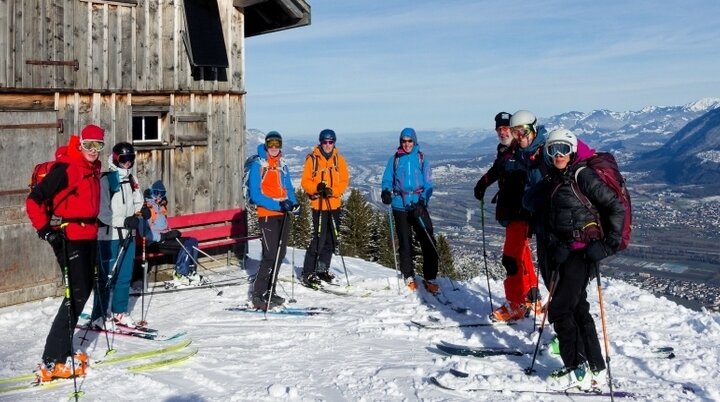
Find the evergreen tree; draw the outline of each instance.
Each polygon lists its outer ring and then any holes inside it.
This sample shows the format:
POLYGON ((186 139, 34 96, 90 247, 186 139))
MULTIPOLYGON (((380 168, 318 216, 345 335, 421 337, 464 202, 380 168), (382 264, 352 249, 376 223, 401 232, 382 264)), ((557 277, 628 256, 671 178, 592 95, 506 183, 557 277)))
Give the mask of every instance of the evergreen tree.
POLYGON ((447 239, 444 235, 437 235, 437 242, 436 246, 439 254, 439 269, 438 276, 442 276, 454 279, 458 279, 458 274, 455 269, 454 259, 451 248, 447 239))
POLYGON ((256 235, 261 235, 258 223, 256 208, 254 205, 246 205, 247 225, 248 230, 247 232, 249 236, 256 235))
POLYGON ((370 257, 369 244, 371 243, 372 231, 373 212, 370 206, 362 194, 358 189, 353 188, 341 211, 340 240, 339 239, 341 254, 346 255, 353 256, 368 260, 370 257))
MULTIPOLYGON (((375 219, 376 223, 375 228, 375 233, 377 245, 377 253, 375 256, 377 262, 389 268, 396 269, 396 254, 397 250, 392 248, 394 242, 397 248, 397 241, 393 242, 391 236, 389 218, 390 218, 389 214, 381 211, 376 213, 375 219)), ((392 237, 396 234, 392 233, 392 237)))
POLYGON ((309 245, 313 235, 312 230, 312 221, 310 203, 308 198, 302 189, 298 188, 295 193, 297 199, 300 205, 300 214, 297 216, 291 214, 292 229, 290 233, 290 237, 288 242, 290 246, 300 249, 306 249, 309 245))

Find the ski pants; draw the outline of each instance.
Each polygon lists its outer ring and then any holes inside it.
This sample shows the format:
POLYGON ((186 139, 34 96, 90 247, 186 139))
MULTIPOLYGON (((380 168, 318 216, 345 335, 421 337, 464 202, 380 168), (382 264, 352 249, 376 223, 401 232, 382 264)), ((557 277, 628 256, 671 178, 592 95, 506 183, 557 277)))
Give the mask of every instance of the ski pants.
POLYGON ((605 365, 594 321, 589 311, 586 288, 595 268, 595 263, 587 260, 584 249, 571 251, 569 256, 565 262, 559 265, 559 279, 548 310, 548 319, 553 325, 559 341, 561 357, 565 367, 575 367, 587 361, 593 371, 604 369, 605 365))
POLYGON ((72 340, 76 324, 93 288, 94 268, 96 262, 97 240, 65 240, 65 251, 60 248, 54 250, 58 261, 63 261, 60 265, 62 271, 64 266, 68 267, 69 298, 65 297, 56 314, 47 337, 42 359, 44 363, 59 362, 64 363, 73 350, 72 340))
POLYGON ((104 316, 109 308, 112 313, 121 313, 128 312, 128 308, 130 284, 133 272, 135 252, 135 235, 130 232, 127 247, 123 247, 123 240, 116 240, 98 241, 99 265, 91 321, 104 316), (110 296, 112 290, 112 301, 110 296), (115 272, 112 271, 115 266, 115 272))
POLYGON ((421 246, 423 258, 423 277, 427 280, 433 280, 437 277, 438 267, 438 256, 435 250, 435 239, 433 233, 433 226, 429 214, 425 208, 417 206, 423 209, 417 214, 412 211, 397 210, 393 209, 393 213, 398 241, 400 261, 400 270, 405 279, 414 275, 414 271, 412 257, 412 237, 411 228, 414 230, 416 238, 419 242, 421 246), (422 222, 418 221, 422 218, 422 222))
POLYGON ((340 211, 338 209, 330 211, 326 210, 321 211, 317 210, 312 210, 313 228, 313 236, 310 244, 307 249, 304 260, 302 276, 318 271, 326 271, 330 268, 331 259, 337 244, 337 239, 334 234, 333 223, 330 219, 334 219, 334 227, 339 228, 340 211))
POLYGON ((198 251, 194 248, 198 246, 198 240, 193 237, 178 237, 180 238, 164 240, 152 244, 149 249, 151 250, 157 250, 165 254, 176 255, 175 272, 181 275, 187 276, 195 272, 197 268, 195 262, 197 261, 198 251), (186 249, 190 254, 186 253, 186 249))
POLYGON ((286 214, 282 216, 275 216, 259 218, 259 226, 262 236, 262 255, 258 270, 253 287, 253 295, 257 296, 261 296, 266 292, 271 289, 273 276, 277 256, 277 269, 279 270, 286 253, 288 236, 290 231, 290 222, 286 214))
POLYGON ((528 221, 517 220, 511 221, 505 229, 506 234, 503 248, 502 265, 505 267, 507 274, 504 284, 505 295, 508 302, 516 304, 523 304, 527 301, 535 301, 539 299, 538 286, 538 279, 535 271, 528 239, 528 221))

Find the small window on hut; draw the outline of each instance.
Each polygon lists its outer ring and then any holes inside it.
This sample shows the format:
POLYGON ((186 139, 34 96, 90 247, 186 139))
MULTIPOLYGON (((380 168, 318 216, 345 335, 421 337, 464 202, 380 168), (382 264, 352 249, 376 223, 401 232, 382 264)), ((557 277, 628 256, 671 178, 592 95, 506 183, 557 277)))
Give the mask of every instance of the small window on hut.
POLYGON ((132 127, 133 143, 138 144, 156 144, 162 142, 161 133, 161 114, 157 113, 158 114, 152 114, 134 115, 132 121, 132 127))

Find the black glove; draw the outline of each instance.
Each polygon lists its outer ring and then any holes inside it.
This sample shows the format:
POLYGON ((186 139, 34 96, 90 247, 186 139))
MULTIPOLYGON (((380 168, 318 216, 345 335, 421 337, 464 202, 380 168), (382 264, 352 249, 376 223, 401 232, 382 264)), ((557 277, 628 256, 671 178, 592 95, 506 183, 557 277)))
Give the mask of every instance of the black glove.
POLYGON ((381 199, 383 203, 387 205, 391 204, 392 200, 392 193, 388 190, 383 190, 381 193, 381 199))
POLYGON ((54 248, 60 247, 65 238, 63 232, 60 230, 53 229, 50 225, 46 225, 37 232, 39 237, 47 242, 54 248))
POLYGON ((319 196, 324 197, 328 197, 332 195, 332 189, 325 184, 327 183, 322 182, 317 185, 316 191, 319 196))
POLYGON ((410 206, 413 215, 417 220, 422 219, 426 214, 427 216, 425 203, 423 199, 420 199, 418 203, 412 204, 410 206))
POLYGON ((295 205, 291 200, 287 199, 285 199, 279 203, 280 205, 280 210, 284 212, 290 212, 294 210, 295 205))
POLYGON ((598 262, 614 254, 613 249, 603 241, 597 240, 599 241, 594 241, 589 244, 586 249, 586 253, 589 259, 594 262, 598 262))
POLYGON ((486 188, 483 184, 481 179, 480 181, 479 179, 474 189, 474 197, 479 200, 481 201, 483 200, 486 188))
POLYGON ((145 205, 144 204, 140 211, 140 214, 144 220, 145 218, 146 220, 151 218, 151 212, 149 208, 145 205))
POLYGON ((161 241, 171 241, 173 240, 181 237, 181 235, 180 231, 176 230, 170 230, 168 231, 160 234, 161 241))
POLYGON ((131 217, 126 217, 123 224, 124 228, 132 230, 136 230, 138 228, 139 224, 139 218, 135 216, 129 216, 131 217))

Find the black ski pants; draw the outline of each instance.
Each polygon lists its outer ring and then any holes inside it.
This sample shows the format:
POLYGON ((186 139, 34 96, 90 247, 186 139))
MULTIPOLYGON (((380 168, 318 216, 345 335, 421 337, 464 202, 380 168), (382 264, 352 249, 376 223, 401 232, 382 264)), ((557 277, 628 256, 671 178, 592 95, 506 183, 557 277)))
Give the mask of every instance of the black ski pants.
POLYGON ((68 281, 70 285, 70 298, 65 297, 57 312, 48 334, 42 358, 44 363, 59 362, 65 363, 67 358, 72 352, 72 338, 75 331, 75 327, 94 286, 94 267, 97 262, 97 240, 65 240, 65 250, 60 247, 54 250, 61 269, 67 264, 68 270, 68 281))
POLYGON ((277 258, 277 269, 279 269, 286 253, 288 236, 290 231, 290 222, 286 214, 282 216, 263 217, 258 219, 262 237, 262 256, 253 287, 253 296, 261 296, 266 292, 271 289, 275 263, 277 258))
POLYGON ((317 210, 312 210, 313 227, 313 236, 310 244, 307 249, 304 261, 302 274, 303 276, 316 271, 326 270, 330 267, 331 259, 337 244, 337 239, 334 234, 332 217, 334 221, 335 228, 339 228, 340 209, 330 211, 326 210, 321 211, 317 210), (323 269, 319 270, 318 265, 323 266, 323 269))
POLYGON ((565 367, 575 367, 587 361, 593 371, 604 369, 605 365, 594 321, 589 311, 590 307, 587 298, 586 288, 595 269, 595 263, 587 259, 584 250, 571 251, 566 261, 558 266, 559 280, 549 307, 548 314, 549 322, 553 324, 559 341, 561 357, 565 367))
POLYGON ((414 268, 412 258, 412 238, 411 227, 414 231, 415 235, 421 246, 424 264, 423 265, 423 275, 426 280, 433 280, 437 277, 438 267, 438 256, 435 250, 435 241, 433 231, 433 226, 429 214, 425 208, 418 206, 416 211, 393 210, 393 215, 397 234, 400 260, 400 270, 404 278, 407 278, 414 275, 414 268))

